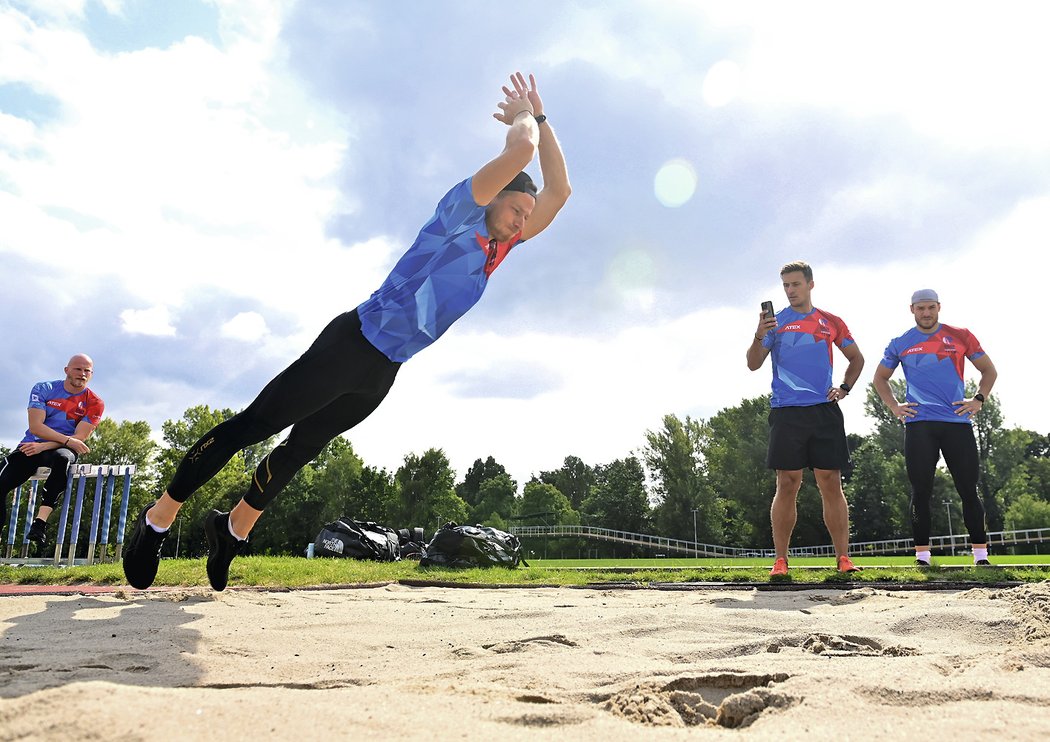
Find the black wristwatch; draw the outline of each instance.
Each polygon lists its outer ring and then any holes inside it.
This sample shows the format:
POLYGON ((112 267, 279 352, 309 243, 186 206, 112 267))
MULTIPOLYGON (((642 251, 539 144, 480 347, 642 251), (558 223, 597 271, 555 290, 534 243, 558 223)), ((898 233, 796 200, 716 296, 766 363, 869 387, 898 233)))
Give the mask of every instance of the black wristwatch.
POLYGON ((973 399, 977 400, 983 404, 985 402, 985 398, 984 395, 979 392, 978 392, 974 395, 973 399))
POLYGON ((851 387, 848 383, 843 382, 840 386, 841 389, 848 393, 851 391, 851 387))

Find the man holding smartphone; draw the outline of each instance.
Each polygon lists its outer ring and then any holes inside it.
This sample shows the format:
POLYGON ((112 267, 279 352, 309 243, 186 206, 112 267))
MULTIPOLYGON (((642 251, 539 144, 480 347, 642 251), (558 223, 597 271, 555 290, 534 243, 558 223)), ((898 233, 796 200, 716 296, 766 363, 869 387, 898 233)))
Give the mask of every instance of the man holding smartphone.
POLYGON ((976 566, 989 566, 984 509, 978 493, 979 457, 971 420, 982 408, 997 377, 997 371, 978 341, 967 329, 939 323, 939 297, 933 289, 922 289, 912 293, 910 309, 917 325, 890 342, 872 381, 882 401, 905 426, 905 462, 912 491, 911 514, 917 566, 931 567, 930 533, 931 505, 936 465, 942 453, 962 503, 964 520, 970 536, 976 566), (981 374, 977 392, 972 399, 965 399, 964 365, 967 357, 981 374), (900 404, 893 395, 889 380, 898 365, 902 365, 907 385, 906 401, 900 404))
POLYGON ((788 548, 797 517, 796 501, 805 468, 812 469, 823 503, 824 520, 837 553, 836 568, 841 572, 857 571, 848 555, 849 531, 848 506, 842 489, 841 471, 850 459, 839 401, 845 398, 859 377, 865 360, 842 319, 813 306, 810 295, 814 285, 812 268, 803 261, 788 263, 780 271, 789 306, 773 316, 771 303, 764 303, 759 325, 747 353, 747 365, 752 372, 762 366, 767 355, 772 354, 773 374, 767 466, 777 471, 777 485, 770 512, 776 559, 770 575, 788 574, 788 548), (833 346, 837 346, 849 363, 841 385, 833 384, 833 346))

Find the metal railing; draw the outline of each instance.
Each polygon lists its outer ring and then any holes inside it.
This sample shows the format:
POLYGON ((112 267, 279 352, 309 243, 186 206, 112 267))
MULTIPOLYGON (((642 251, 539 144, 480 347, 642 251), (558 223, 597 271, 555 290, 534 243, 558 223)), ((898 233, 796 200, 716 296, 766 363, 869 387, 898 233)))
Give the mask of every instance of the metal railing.
POLYGON ((30 558, 28 534, 36 511, 38 489, 51 470, 41 467, 27 483, 15 489, 8 526, 5 553, 0 563, 67 564, 92 564, 96 561, 106 561, 111 534, 115 545, 114 561, 121 558, 134 465, 110 465, 78 464, 71 467, 59 515, 53 556, 30 558), (76 557, 85 507, 92 508, 85 557, 76 557), (88 494, 88 479, 94 479, 93 494, 88 494), (119 497, 115 494, 118 478, 121 482, 119 497), (24 511, 24 518, 19 519, 20 511, 24 511), (15 556, 17 544, 19 556, 15 556), (71 496, 75 487, 75 498, 71 496))
MULTIPOLYGON (((589 526, 559 525, 555 526, 514 526, 508 530, 518 537, 585 538, 620 543, 699 557, 773 557, 773 549, 762 549, 724 546, 589 526)), ((909 553, 915 548, 911 538, 850 543, 850 553, 858 555, 883 555, 909 553)), ((1050 527, 1045 528, 992 532, 988 533, 990 545, 1006 546, 1027 543, 1050 542, 1050 527)), ((956 534, 948 536, 932 536, 929 546, 938 549, 971 548, 969 536, 965 534, 956 534)), ((793 556, 835 556, 834 545, 792 547, 788 553, 793 556)))

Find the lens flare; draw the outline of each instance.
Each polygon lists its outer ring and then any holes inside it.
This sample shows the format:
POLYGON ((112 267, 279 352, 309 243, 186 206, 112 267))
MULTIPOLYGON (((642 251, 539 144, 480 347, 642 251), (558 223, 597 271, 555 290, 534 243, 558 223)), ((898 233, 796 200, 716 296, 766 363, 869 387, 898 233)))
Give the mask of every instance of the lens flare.
POLYGON ((676 159, 667 162, 659 169, 654 180, 654 190, 657 200, 666 207, 673 208, 682 206, 691 199, 696 189, 697 181, 697 175, 691 164, 684 160, 676 159))

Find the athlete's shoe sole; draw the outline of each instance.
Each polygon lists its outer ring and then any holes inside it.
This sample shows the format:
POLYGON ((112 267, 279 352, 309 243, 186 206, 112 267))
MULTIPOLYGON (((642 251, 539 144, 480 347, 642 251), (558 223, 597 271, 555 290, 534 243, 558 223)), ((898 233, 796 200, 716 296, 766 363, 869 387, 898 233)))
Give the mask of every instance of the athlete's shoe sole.
POLYGON ((131 586, 138 589, 145 589, 151 586, 155 579, 159 566, 161 550, 169 532, 157 533, 146 521, 146 514, 153 504, 150 504, 140 512, 131 535, 123 551, 122 564, 126 579, 131 586))

